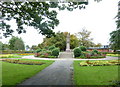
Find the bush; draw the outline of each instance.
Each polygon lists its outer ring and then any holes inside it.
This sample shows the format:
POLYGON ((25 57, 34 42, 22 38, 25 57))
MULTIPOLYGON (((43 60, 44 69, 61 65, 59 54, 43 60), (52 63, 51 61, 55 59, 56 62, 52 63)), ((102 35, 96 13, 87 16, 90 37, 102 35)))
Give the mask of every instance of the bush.
POLYGON ((82 50, 80 51, 86 51, 86 47, 84 46, 82 46, 78 47, 82 50))
POLYGON ((38 49, 34 51, 36 52, 34 53, 38 53, 42 51, 41 49, 38 49))
POLYGON ((74 56, 77 57, 81 56, 82 53, 80 48, 75 48, 74 51, 74 56))
POLYGON ((91 51, 98 54, 98 51, 96 50, 91 51))
POLYGON ((56 48, 54 45, 53 45, 51 46, 47 49, 52 50, 56 48))
POLYGON ((54 56, 58 57, 60 51, 59 48, 56 48, 52 50, 52 56, 54 56))

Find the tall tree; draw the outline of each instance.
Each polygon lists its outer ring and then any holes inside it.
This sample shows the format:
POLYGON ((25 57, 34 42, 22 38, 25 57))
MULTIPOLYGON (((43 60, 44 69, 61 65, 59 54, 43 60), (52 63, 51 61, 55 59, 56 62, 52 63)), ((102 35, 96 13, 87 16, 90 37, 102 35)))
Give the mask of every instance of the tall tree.
POLYGON ((36 45, 32 45, 31 50, 37 50, 39 47, 36 45))
POLYGON ((0 40, 0 50, 3 50, 2 45, 3 47, 3 44, 0 40))
POLYGON ((2 27, 3 33, 4 31, 3 35, 6 37, 10 35, 15 31, 9 27, 11 26, 5 22, 6 20, 9 21, 13 19, 16 21, 17 25, 18 26, 16 30, 19 33, 17 34, 23 33, 27 32, 26 31, 24 27, 24 25, 31 26, 32 26, 40 32, 38 33, 40 33, 47 36, 48 37, 50 37, 55 34, 54 33, 52 30, 55 29, 53 28, 59 24, 59 20, 57 18, 57 11, 50 8, 55 8, 61 10, 68 9, 70 11, 74 11, 72 10, 78 8, 82 9, 80 8, 85 8, 84 4, 87 5, 88 3, 89 2, 85 0, 78 2, 70 2, 66 3, 52 2, 47 1, 43 2, 38 2, 38 0, 34 0, 34 2, 29 2, 29 0, 26 0, 26 2, 21 2, 21 0, 17 0, 20 2, 15 2, 15 0, 9 0, 9 2, 3 2, 5 1, 0 2, 0 12, 2 12, 2 17, 3 19, 2 24, 0 24, 2 27))
MULTIPOLYGON (((54 37, 48 38, 44 38, 43 43, 42 43, 38 45, 40 48, 49 47, 47 46, 55 45, 55 46, 60 48, 60 50, 65 50, 66 48, 66 37, 68 33, 69 32, 57 32, 54 37)), ((78 46, 79 44, 79 42, 76 36, 72 34, 71 36, 70 34, 70 48, 72 49, 78 46)))
POLYGON ((111 38, 110 36, 110 44, 111 48, 115 51, 120 49, 120 29, 113 31, 110 33, 111 38))
POLYGON ((110 40, 110 44, 111 48, 115 51, 120 49, 120 0, 118 3, 118 13, 116 17, 117 17, 116 23, 117 25, 117 29, 116 30, 111 32, 110 35, 111 36, 109 40, 110 40))
POLYGON ((82 46, 89 47, 94 46, 94 43, 92 42, 93 38, 90 38, 90 36, 91 32, 86 30, 87 29, 82 29, 82 31, 77 33, 76 36, 78 37, 79 41, 79 45, 82 46))
POLYGON ((70 48, 73 49, 74 49, 74 48, 79 46, 79 42, 78 38, 74 35, 72 35, 74 34, 70 35, 70 48))
POLYGON ((23 40, 20 38, 14 36, 9 40, 9 44, 11 45, 9 45, 11 50, 24 50, 25 48, 23 40))
POLYGON ((97 43, 96 45, 95 43, 95 47, 101 47, 103 45, 101 43, 97 43))

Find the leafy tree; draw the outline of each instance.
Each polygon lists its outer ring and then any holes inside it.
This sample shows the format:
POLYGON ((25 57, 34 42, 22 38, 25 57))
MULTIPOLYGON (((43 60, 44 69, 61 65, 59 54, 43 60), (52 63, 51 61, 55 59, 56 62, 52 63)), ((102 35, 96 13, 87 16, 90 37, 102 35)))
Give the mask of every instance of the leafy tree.
POLYGON ((82 29, 82 31, 77 33, 76 36, 78 37, 79 41, 79 45, 81 46, 90 47, 94 46, 94 43, 91 41, 94 39, 90 38, 90 36, 91 32, 84 29, 82 29))
MULTIPOLYGON (((120 49, 120 12, 119 10, 118 13, 116 17, 117 17, 117 22, 116 20, 117 28, 116 30, 111 32, 110 35, 111 36, 109 40, 110 40, 110 44, 111 48, 115 51, 120 49)), ((120 0, 118 3, 118 8, 120 5, 120 0)), ((120 10, 120 8, 118 9, 120 10)))
MULTIPOLYGON (((44 38, 43 43, 42 43, 38 45, 41 49, 42 46, 42 48, 47 47, 54 45, 56 46, 54 47, 59 47, 61 51, 62 50, 65 50, 66 48, 66 37, 68 33, 69 32, 58 32, 54 35, 56 36, 52 36, 51 38, 44 38)), ((70 34, 70 48, 73 49, 79 45, 79 41, 76 36, 72 34, 71 36, 70 34)))
POLYGON ((35 50, 39 49, 39 47, 35 45, 32 45, 31 50, 35 50))
POLYGON ((101 43, 97 43, 96 45, 95 43, 95 47, 101 47, 103 45, 101 43))
MULTIPOLYGON (((24 27, 24 25, 29 26, 31 26, 38 30, 39 32, 40 33, 47 36, 48 37, 50 37, 55 34, 54 33, 52 30, 59 24, 59 20, 57 18, 57 14, 56 10, 54 10, 55 8, 61 10, 68 9, 66 10, 73 11, 73 9, 79 8, 82 9, 80 8, 85 8, 84 4, 86 5, 89 3, 85 1, 79 2, 70 2, 66 3, 52 2, 47 1, 43 2, 37 2, 39 1, 33 2, 28 2, 30 1, 22 2, 16 2, 13 0, 10 1, 12 2, 0 2, 0 12, 2 12, 2 18, 5 20, 3 20, 1 25, 2 27, 3 33, 4 31, 3 35, 6 37, 7 37, 13 33, 15 31, 9 27, 11 26, 5 22, 6 20, 9 21, 13 19, 16 21, 17 25, 18 26, 16 30, 19 33, 17 34, 23 33, 27 32, 26 31, 24 27)), ((20 0, 19 0, 17 1, 22 1, 20 0)))
POLYGON ((9 46, 11 50, 24 50, 25 48, 24 43, 22 39, 14 36, 12 36, 12 37, 9 41, 10 46, 9 44, 9 46))
POLYGON ((0 50, 2 50, 3 43, 0 41, 0 50))
POLYGON ((115 51, 119 49, 120 49, 120 29, 113 31, 110 33, 111 38, 110 36, 110 44, 111 48, 115 51))
POLYGON ((25 50, 25 48, 24 43, 21 38, 19 40, 18 38, 15 42, 14 46, 15 50, 25 50))
POLYGON ((9 50, 9 44, 3 44, 2 49, 5 50, 9 50))
POLYGON ((78 38, 74 35, 72 35, 74 34, 70 35, 70 48, 73 49, 74 49, 74 48, 79 46, 79 42, 78 38))

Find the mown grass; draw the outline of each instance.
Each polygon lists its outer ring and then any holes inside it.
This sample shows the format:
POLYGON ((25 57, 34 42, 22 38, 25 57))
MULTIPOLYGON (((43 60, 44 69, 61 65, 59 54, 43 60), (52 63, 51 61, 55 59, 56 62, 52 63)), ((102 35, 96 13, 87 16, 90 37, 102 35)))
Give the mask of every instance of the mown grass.
POLYGON ((74 84, 77 85, 81 85, 81 86, 82 87, 82 85, 111 85, 113 84, 113 81, 118 81, 118 74, 119 72, 117 64, 116 66, 81 66, 78 64, 82 61, 74 61, 74 84))
POLYGON ((16 64, 4 62, 2 62, 2 85, 5 85, 5 87, 8 86, 10 87, 11 84, 11 87, 15 86, 15 85, 20 83, 26 79, 31 77, 48 66, 54 62, 55 61, 45 60, 33 60, 27 59, 23 59, 21 60, 32 61, 39 61, 44 63, 46 64, 40 65, 30 65, 16 64))

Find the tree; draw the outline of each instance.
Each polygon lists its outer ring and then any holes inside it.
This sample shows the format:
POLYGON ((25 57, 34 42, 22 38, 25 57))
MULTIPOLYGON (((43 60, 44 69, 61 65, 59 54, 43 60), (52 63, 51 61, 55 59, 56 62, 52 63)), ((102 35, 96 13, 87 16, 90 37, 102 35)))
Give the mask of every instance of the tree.
POLYGON ((101 43, 97 43, 96 45, 95 43, 95 47, 101 47, 103 45, 101 43))
POLYGON ((3 43, 0 41, 0 50, 2 50, 3 43))
POLYGON ((86 3, 86 0, 81 2, 70 2, 66 3, 52 2, 47 1, 43 2, 39 2, 34 0, 34 2, 28 2, 30 1, 22 2, 20 1, 22 0, 17 0, 21 2, 16 2, 13 0, 9 0, 12 2, 0 2, 0 12, 2 12, 2 18, 5 20, 3 20, 1 25, 2 27, 3 33, 4 31, 3 35, 6 37, 7 37, 13 33, 15 31, 9 27, 11 26, 5 22, 6 20, 9 21, 14 19, 16 21, 17 25, 18 26, 16 30, 19 33, 17 34, 23 33, 27 32, 26 31, 24 27, 24 25, 29 26, 31 26, 38 30, 42 35, 47 35, 45 36, 50 37, 55 34, 54 33, 52 30, 59 24, 59 20, 57 18, 57 14, 56 10, 54 10, 55 8, 61 10, 68 9, 70 11, 74 11, 72 10, 78 8, 82 9, 80 8, 85 8, 84 4, 86 5, 88 4, 88 0, 86 3), (51 9, 52 7, 52 11, 51 9))
POLYGON ((24 50, 25 48, 24 43, 22 39, 14 36, 12 36, 12 37, 9 41, 10 46, 9 44, 9 46, 11 50, 24 50))
POLYGON ((30 50, 30 49, 29 45, 26 45, 26 50, 30 50))
POLYGON ((35 45, 32 45, 31 50, 35 50, 39 49, 39 47, 35 45))
POLYGON ((92 42, 93 38, 90 38, 90 36, 91 32, 84 29, 82 29, 82 31, 77 33, 76 36, 78 37, 79 41, 79 45, 82 46, 89 47, 94 46, 94 43, 92 42))
POLYGON ((110 39, 110 44, 111 48, 115 51, 120 49, 120 29, 118 29, 116 30, 111 32, 110 35, 111 36, 110 39))
POLYGON ((59 47, 61 51, 62 50, 65 50, 66 48, 66 38, 64 33, 62 32, 58 32, 54 35, 56 36, 52 36, 51 38, 44 38, 44 40, 42 44, 43 44, 43 47, 49 47, 47 46, 55 45, 55 47, 59 47))
MULTIPOLYGON (((118 13, 116 17, 117 17, 116 23, 117 25, 117 29, 116 30, 111 32, 110 35, 111 36, 109 40, 110 40, 110 47, 115 51, 120 49, 120 12, 119 10, 118 13)), ((120 5, 120 0, 118 3, 118 8, 120 5)), ((120 8, 118 9, 120 10, 120 8)))
POLYGON ((5 50, 9 50, 9 44, 3 44, 2 49, 5 50))
POLYGON ((25 48, 24 43, 21 38, 19 40, 18 38, 15 42, 14 46, 15 50, 25 50, 25 48))
MULTIPOLYGON (((56 36, 52 36, 51 38, 44 38, 43 43, 39 44, 38 46, 41 48, 48 47, 54 45, 56 46, 54 47, 59 47, 61 51, 62 50, 65 50, 66 48, 66 37, 68 33, 69 32, 58 32, 54 35, 56 36)), ((73 49, 79 45, 79 42, 76 36, 72 34, 71 36, 70 34, 70 48, 73 49)))
POLYGON ((72 35, 74 34, 70 35, 70 48, 73 49, 74 49, 74 48, 79 46, 79 42, 78 38, 74 35, 72 35))

